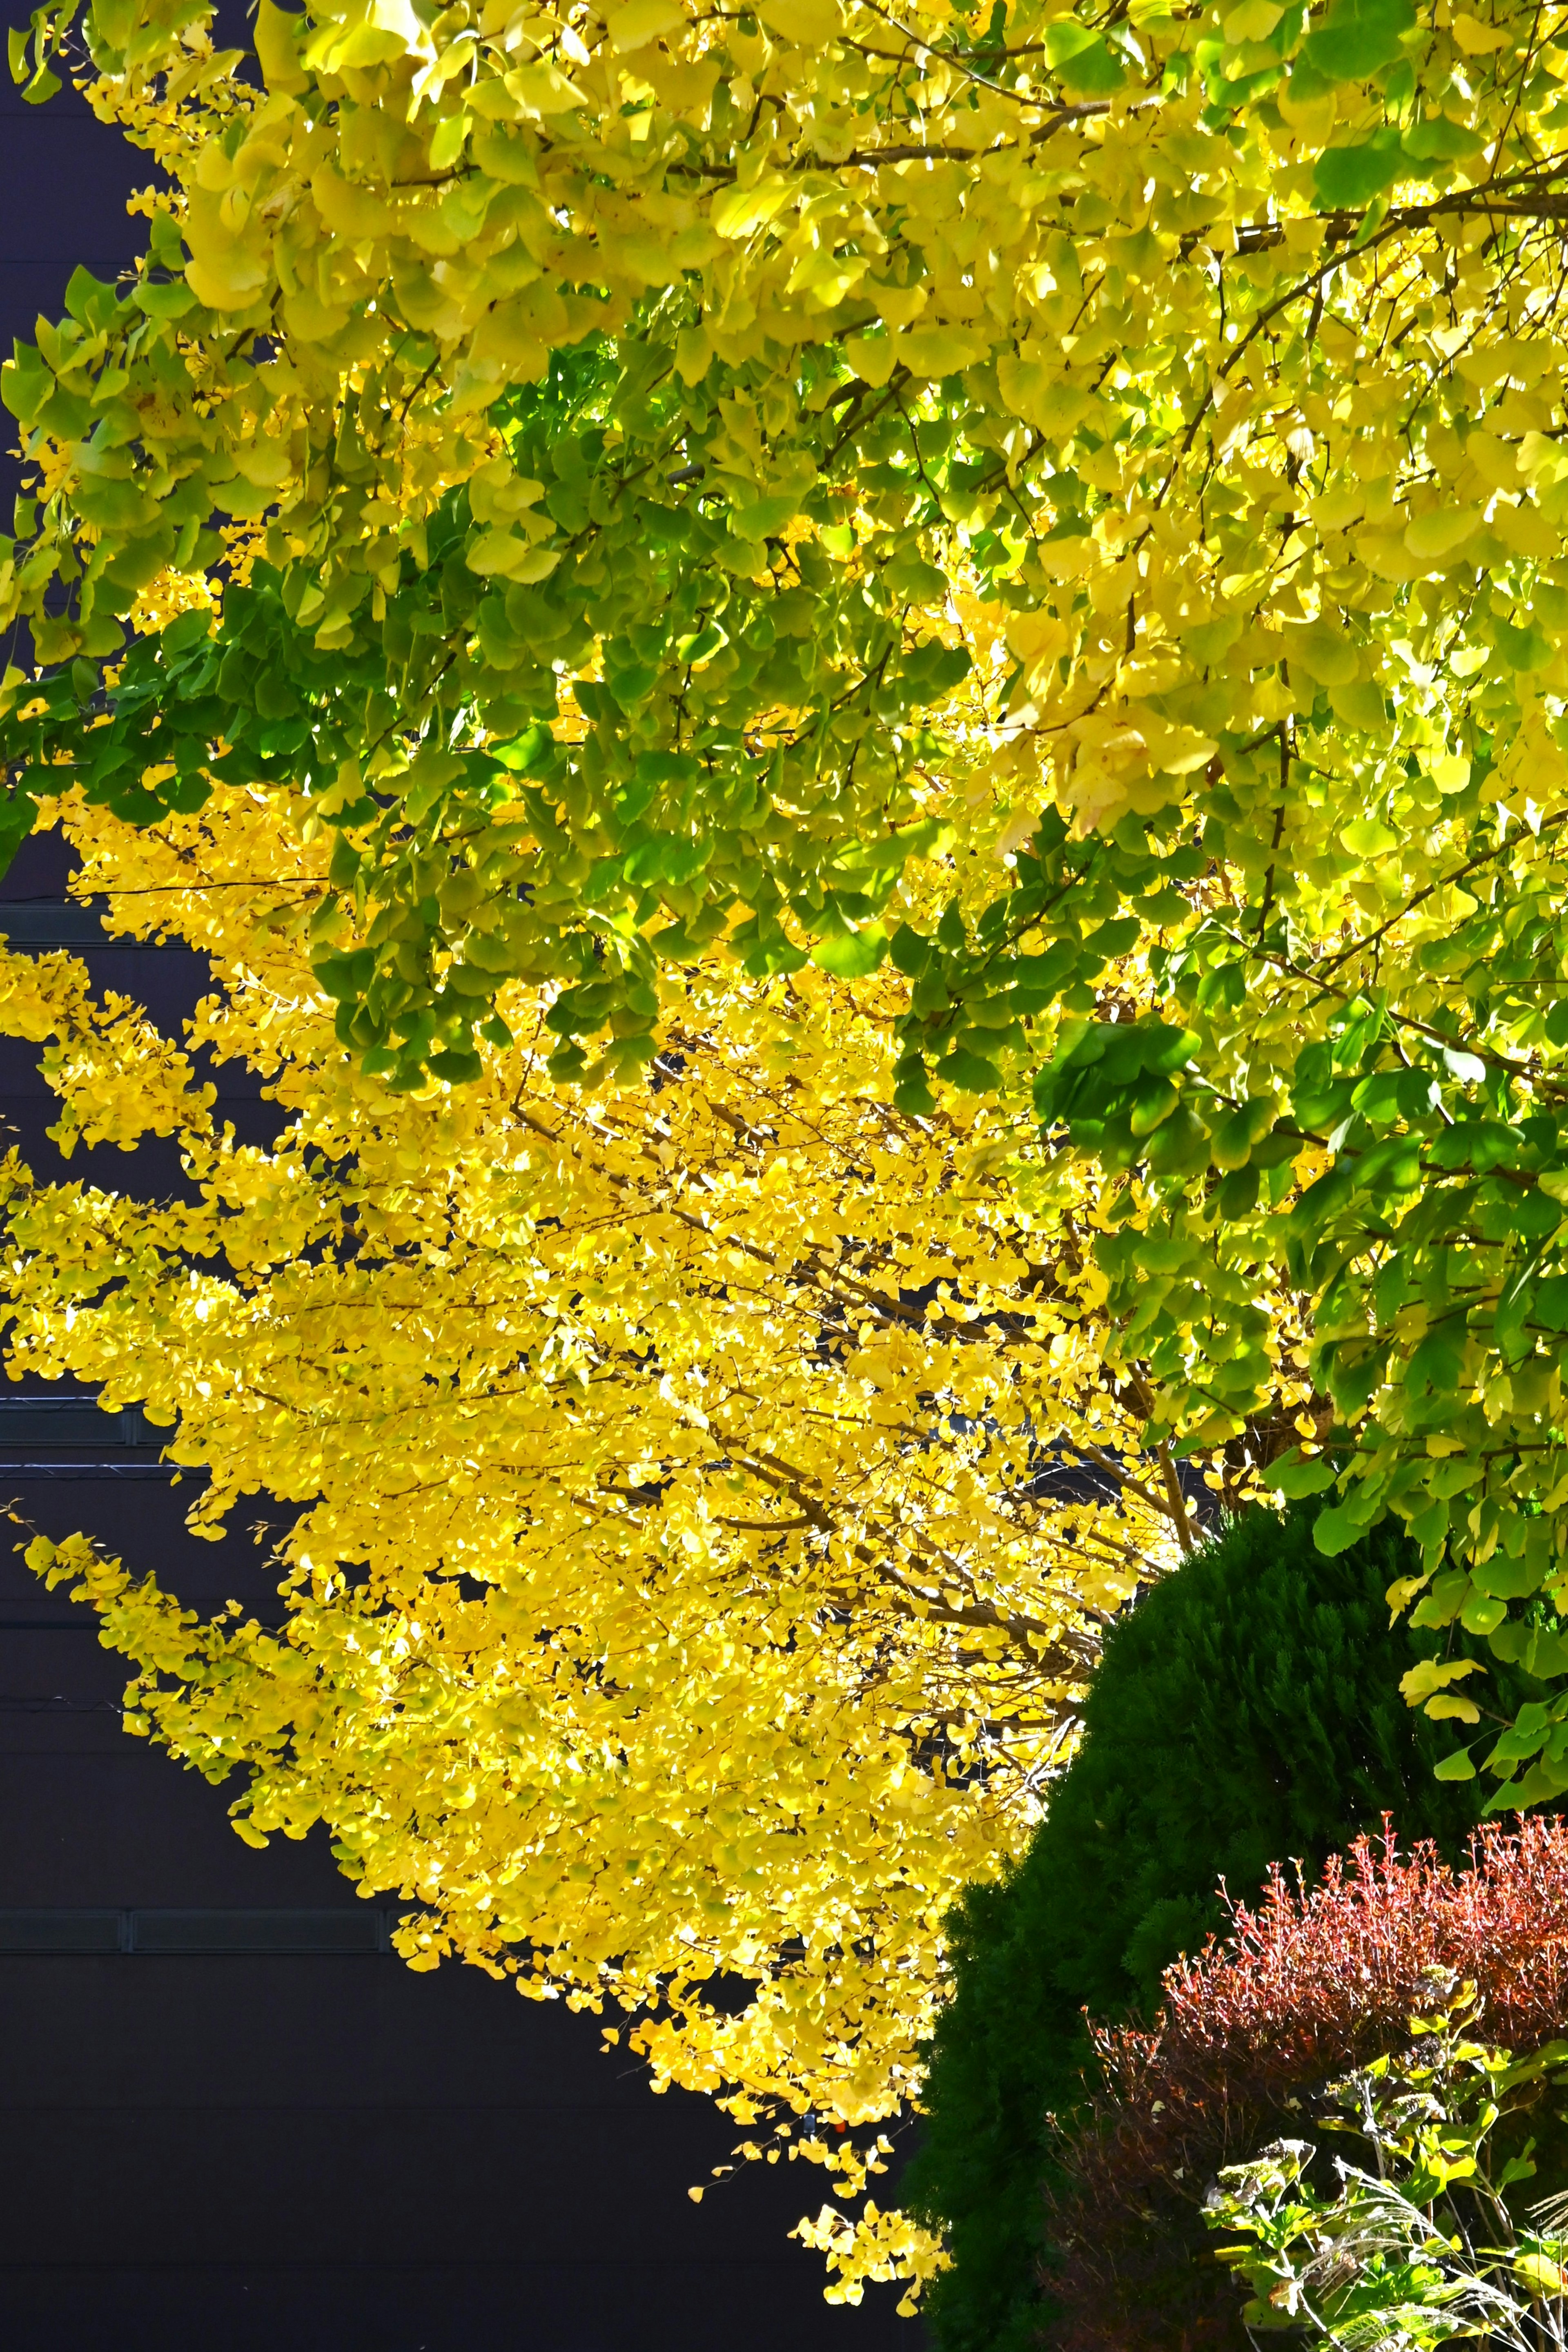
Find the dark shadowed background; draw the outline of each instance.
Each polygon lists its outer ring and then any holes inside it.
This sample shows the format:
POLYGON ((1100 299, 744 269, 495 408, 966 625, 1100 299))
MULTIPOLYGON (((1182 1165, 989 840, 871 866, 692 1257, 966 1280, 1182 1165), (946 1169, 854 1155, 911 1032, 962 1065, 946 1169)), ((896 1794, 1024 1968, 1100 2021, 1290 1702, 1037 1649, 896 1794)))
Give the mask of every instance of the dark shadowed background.
MULTIPOLYGON (((920 2352, 921 2333, 880 2289, 857 2311, 825 2305, 821 2265, 785 2233, 822 2195, 815 2168, 743 2166, 695 2207, 685 2193, 726 2160, 737 2132, 706 2103, 675 2091, 655 2100, 640 2068, 600 2049, 598 2026, 455 1966, 416 1977, 382 1948, 392 1916, 359 1904, 319 1837, 253 1852, 226 1825, 227 1799, 119 1727, 125 1664, 98 1646, 89 1615, 45 1593, 9 1548, 14 1531, 0 1522, 0 2343, 6 2352, 920 2352)), ((242 1524, 218 1547, 185 1534, 183 1507, 135 1416, 60 1417, 60 1394, 0 1388, 0 1500, 56 1538, 79 1527, 196 1604, 239 1597, 280 1614, 264 1549, 242 1524)), ((145 226, 123 205, 151 168, 68 91, 34 110, 7 83, 0 96, 0 349, 59 310, 76 264, 111 278, 139 248, 145 226)), ((0 929, 39 945, 71 944, 62 849, 49 837, 28 845, 0 886, 0 929)), ((96 983, 133 991, 172 1026, 200 993, 206 968, 187 950, 90 948, 96 983)), ((0 1039, 0 1118, 39 1175, 59 1172, 35 1048, 0 1039)), ((181 1181, 169 1146, 78 1154, 72 1174, 152 1196, 181 1181)), ((271 1112, 230 1073, 220 1073, 221 1115, 259 1140, 271 1112)), ((15 494, 14 420, 4 418, 3 521, 15 494)))

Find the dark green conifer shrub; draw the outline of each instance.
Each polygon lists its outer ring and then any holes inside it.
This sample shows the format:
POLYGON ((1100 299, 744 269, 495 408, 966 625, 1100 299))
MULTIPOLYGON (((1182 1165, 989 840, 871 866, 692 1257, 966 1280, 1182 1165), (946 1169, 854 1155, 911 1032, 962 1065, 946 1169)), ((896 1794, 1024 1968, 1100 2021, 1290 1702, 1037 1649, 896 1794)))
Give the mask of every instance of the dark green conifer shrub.
POLYGON ((1085 1709, 1083 1741, 1026 1854, 1008 1878, 972 1889, 950 1924, 956 1991, 932 2043, 924 2145, 903 2181, 901 2201, 946 2228, 956 2267, 938 2283, 928 2307, 939 2352, 1022 2352, 1051 2338, 1040 2280, 1051 2113, 1064 2117, 1082 2101, 1090 2055, 1082 2011, 1107 2021, 1155 2012, 1165 1967, 1223 1924, 1218 1883, 1242 1900, 1257 1895, 1273 1860, 1312 1869, 1387 1812, 1402 1843, 1428 1836, 1449 1856, 1462 1850, 1484 1797, 1483 1784, 1437 1781, 1433 1766, 1455 1743, 1452 1731, 1405 1706, 1398 1679, 1445 1638, 1389 1624, 1385 1588, 1417 1565, 1409 1542, 1390 1524, 1333 1559, 1314 1549, 1312 1508, 1249 1513, 1228 1526, 1113 1627, 1085 1709))

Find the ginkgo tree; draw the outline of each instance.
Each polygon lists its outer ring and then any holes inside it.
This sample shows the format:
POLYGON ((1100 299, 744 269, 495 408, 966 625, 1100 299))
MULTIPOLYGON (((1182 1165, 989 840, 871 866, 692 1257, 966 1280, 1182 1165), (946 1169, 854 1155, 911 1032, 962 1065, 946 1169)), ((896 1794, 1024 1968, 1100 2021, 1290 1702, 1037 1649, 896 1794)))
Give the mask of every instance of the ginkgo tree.
MULTIPOLYGON (((1179 8, 766 0, 760 7, 370 0, 256 13, 255 60, 212 49, 200 7, 103 0, 84 14, 89 95, 162 166, 145 262, 121 289, 87 278, 5 375, 36 468, 4 590, 46 673, 7 682, 12 836, 68 768, 87 802, 133 825, 200 807, 218 784, 263 790, 335 845, 310 920, 313 962, 361 1067, 397 1088, 476 1082, 509 979, 547 989, 557 1077, 636 1078, 695 971, 898 972, 896 1101, 916 1118, 961 1095, 1024 1106, 1123 1186, 1096 1255, 1129 1348, 1149 1367, 1151 1442, 1224 1443, 1268 1398, 1268 1317, 1245 1272, 1262 1264, 1313 1302, 1313 1375, 1339 1419, 1333 1449, 1293 1481, 1342 1477, 1325 1543, 1395 1509, 1424 1546, 1427 1589, 1396 1596, 1554 1675, 1568 1654, 1547 1618, 1564 1591, 1563 1332, 1563 714, 1568 625, 1560 225, 1568 201, 1568 53, 1560 7, 1381 0, 1179 8), (121 626, 173 568, 222 581, 236 533, 247 546, 216 621, 186 614, 124 650, 121 626), (1114 978, 1131 954, 1151 984, 1130 999, 1114 978)), ((1568 1712, 1549 1703, 1489 1749, 1509 1803, 1568 1787, 1568 1712)), ((71 5, 41 7, 13 63, 42 98, 69 39, 71 5)), ((1473 1726, 1476 1702, 1449 1688, 1410 1695, 1473 1726)))
MULTIPOLYGON (((1140 1434, 1150 1403, 1135 1362, 1110 1370, 1094 1173, 977 1103, 919 1119, 894 1106, 898 974, 691 980, 646 1088, 564 1085, 549 1075, 548 992, 510 982, 502 999, 514 1043, 486 1045, 478 1079, 413 1096, 357 1065, 309 969, 303 925, 329 851, 276 796, 220 785, 200 813, 139 832, 71 797, 64 821, 121 930, 183 937, 212 958, 214 983, 184 1039, 166 1036, 131 1000, 94 996, 78 958, 0 951, 0 1030, 40 1044, 62 1150, 95 1152, 90 1174, 44 1183, 9 1156, 1 1283, 13 1370, 88 1381, 109 1406, 139 1402, 197 1484, 190 1525, 216 1537, 247 1495, 293 1507, 277 1554, 287 1612, 280 1627, 231 1604, 204 1618, 145 1573, 57 1528, 35 1533, 28 1562, 99 1609, 104 1640, 135 1663, 126 1722, 217 1782, 238 1771, 235 1825, 253 1843, 324 1825, 360 1890, 409 1899, 396 1944, 416 1968, 452 1954, 614 2020, 654 2076, 718 2095, 755 2154, 785 2149, 823 2165, 841 2200, 803 2226, 856 2300, 867 2275, 918 2281, 940 2256, 926 2232, 868 2198, 943 1991, 942 1916, 962 1886, 1020 1849, 1071 1738, 1104 1623, 1197 1539, 1199 1485, 1140 1434), (217 1124, 195 1048, 257 1071, 280 1114, 276 1142, 247 1147, 217 1124), (99 1152, 152 1132, 178 1138, 187 1196, 148 1203, 101 1180, 99 1152)), ((1313 1426, 1293 1301, 1271 1299, 1272 1421, 1251 1433, 1254 1466, 1313 1426)), ((1218 1461, 1210 1484, 1244 1489, 1257 1470, 1218 1461)))

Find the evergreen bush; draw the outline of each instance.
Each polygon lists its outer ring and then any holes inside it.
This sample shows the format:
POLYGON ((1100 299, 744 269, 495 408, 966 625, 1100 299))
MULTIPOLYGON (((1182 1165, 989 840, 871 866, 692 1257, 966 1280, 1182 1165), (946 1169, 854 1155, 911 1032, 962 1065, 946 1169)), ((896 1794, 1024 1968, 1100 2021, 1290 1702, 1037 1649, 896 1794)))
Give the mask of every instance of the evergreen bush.
POLYGON ((1219 1883, 1238 1900, 1256 1896, 1275 1860, 1312 1870, 1388 1813, 1402 1842, 1428 1837, 1449 1856, 1462 1849, 1485 1794, 1480 1783, 1439 1782, 1432 1775, 1453 1734, 1404 1704, 1398 1679, 1444 1637, 1390 1624, 1385 1590, 1416 1565, 1409 1541, 1387 1525, 1332 1559, 1314 1549, 1311 1507, 1281 1517, 1260 1509, 1233 1521, 1113 1626, 1085 1708, 1082 1743, 1029 1849, 1009 1877, 972 1889, 950 1924, 956 1992, 931 2045, 924 2145, 905 2177, 901 2200, 946 2229, 956 2264, 934 2290, 928 2311, 939 2352, 1026 2352, 1042 2339, 1041 2262, 1051 2114, 1062 2119, 1083 2102, 1093 2063, 1082 2012, 1107 2021, 1155 2015, 1165 1967, 1224 1926, 1219 1883))

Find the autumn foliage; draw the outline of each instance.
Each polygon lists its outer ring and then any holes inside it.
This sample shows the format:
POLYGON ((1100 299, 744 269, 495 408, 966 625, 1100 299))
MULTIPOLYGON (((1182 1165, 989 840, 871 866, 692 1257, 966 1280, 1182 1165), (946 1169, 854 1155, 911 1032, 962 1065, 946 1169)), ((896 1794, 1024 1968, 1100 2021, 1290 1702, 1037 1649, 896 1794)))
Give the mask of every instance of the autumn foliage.
POLYGON ((1234 1905, 1228 1937, 1167 1971, 1166 2008, 1155 2031, 1104 2026, 1094 2034, 1104 2079, 1093 2127, 1059 2150, 1066 2184, 1054 2199, 1053 2233, 1061 2259, 1051 2293, 1061 2314, 1051 2339, 1065 2352, 1245 2344, 1233 2282, 1205 2256, 1201 2201, 1218 2168, 1249 2156, 1333 2075, 1396 2046, 1429 1996, 1434 1977, 1475 1981, 1487 2037, 1524 2056, 1560 2033, 1568 2019, 1568 1822, 1556 1815, 1526 1817, 1513 1832, 1490 1824, 1476 1833, 1468 1866, 1453 1869, 1427 1843, 1402 1856, 1389 1832, 1331 1861, 1316 1887, 1293 1886, 1278 1868, 1260 1906, 1234 1905))
MULTIPOLYGON (((1285 1468, 1298 1494, 1340 1486, 1318 1532, 1341 1547, 1393 1513, 1423 1552, 1401 1595, 1420 1627, 1462 1626, 1542 1681, 1568 1676, 1568 1646, 1531 1614, 1568 1596, 1563 1360, 1568 1335, 1567 495, 1561 250, 1568 14, 1512 0, 1208 5, 764 0, 757 7, 337 0, 256 12, 254 59, 213 47, 200 0, 109 0, 44 3, 12 60, 37 100, 68 70, 161 168, 144 257, 119 287, 85 273, 4 372, 29 466, 15 537, 0 541, 0 627, 29 629, 37 663, 0 678, 1 848, 26 832, 68 772, 89 803, 128 829, 199 812, 218 785, 258 793, 323 856, 308 910, 308 961, 360 1067, 400 1088, 482 1084, 510 983, 540 990, 554 1082, 636 1081, 679 1024, 693 968, 754 983, 807 968, 883 982, 893 1107, 916 1119, 968 1097, 1080 1154, 1115 1197, 1091 1245, 1155 1436, 1239 1449, 1278 1402, 1271 1288, 1311 1309, 1298 1364, 1354 1442, 1285 1468), (244 588, 227 566, 238 534, 257 559, 244 588)), ((1521 1804, 1568 1790, 1568 1685, 1504 1748, 1481 1732, 1482 1658, 1423 1699, 1521 1804)))
POLYGON ((46 1045, 67 1141, 177 1133, 196 1202, 151 1211, 100 1184, 16 1186, 6 1288, 21 1362, 148 1405, 223 1510, 258 1487, 300 1504, 287 1642, 70 1559, 150 1683, 140 1717, 204 1769, 246 1769, 256 1835, 327 1818, 361 1877, 417 1891, 454 1949, 505 1969, 525 1941, 576 1999, 630 1996, 653 2064, 733 2104, 875 2126, 919 2079, 914 2052, 943 1991, 943 1908, 1020 1846, 1065 1752, 1103 1622, 1189 1528, 1176 1456, 1202 1457, 1230 1496, 1322 1493, 1324 1550, 1396 1517, 1421 1554, 1392 1595, 1416 1629, 1474 1640, 1404 1694, 1457 1733, 1448 1777, 1494 1773, 1501 1807, 1568 1791, 1568 472, 1562 257, 1568 11, 1505 0, 1199 5, 649 0, 327 0, 256 14, 256 60, 213 47, 201 0, 44 0, 12 61, 39 100, 70 70, 160 169, 144 257, 118 287, 87 274, 4 371, 28 468, 0 585, 20 665, 0 677, 0 853, 68 801, 95 885, 215 956, 218 989, 193 1039, 260 1070, 289 1125, 270 1154, 220 1135, 183 1052, 64 960, 0 960, 5 1023, 46 1045), (1560 1686, 1495 1741, 1490 1661, 1560 1686), (1056 1510, 1048 1467, 1102 1480, 1090 1512, 1056 1510), (703 1991, 721 1969, 759 1988, 740 2024, 703 1991))
MULTIPOLYGON (((204 1622, 157 1582, 71 1538, 31 1557, 95 1601, 108 1638, 140 1670, 129 1723, 234 1792, 236 1826, 254 1843, 325 1823, 351 1877, 417 1902, 399 1948, 420 1967, 452 1954, 607 2016, 654 2075, 720 2097, 749 2144, 803 2155, 802 2204, 819 2182, 853 2192, 881 2130, 918 2091, 919 2047, 945 1990, 943 1916, 963 1885, 1019 1850, 1073 1728, 1103 1628, 1138 1582, 1174 1564, 1195 1526, 1168 1454, 1142 1448, 1137 1391, 1108 1383, 1083 1172, 983 1113, 916 1122, 894 1108, 883 974, 852 982, 818 971, 693 993, 650 1087, 586 1090, 550 1078, 545 996, 508 986, 509 1046, 486 1041, 482 1080, 411 1096, 357 1068, 310 974, 300 923, 329 852, 280 822, 276 803, 228 788, 196 815, 139 832, 72 803, 63 821, 119 928, 183 937, 211 959, 214 985, 181 1045, 125 998, 96 997, 78 959, 0 953, 0 1030, 37 1041, 71 1167, 53 1184, 9 1161, 5 1295, 11 1364, 143 1405, 195 1486, 192 1526, 215 1538, 258 1492, 298 1509, 278 1552, 285 1630, 222 1609, 204 1622), (253 1069, 278 1107, 276 1140, 246 1145, 220 1126, 189 1045, 253 1069), (150 1131, 178 1139, 187 1189, 162 1203, 126 1198, 119 1152, 150 1131)), ((840 2267, 841 2291, 935 2258, 921 2232, 836 2205, 810 2227, 840 2267)))

